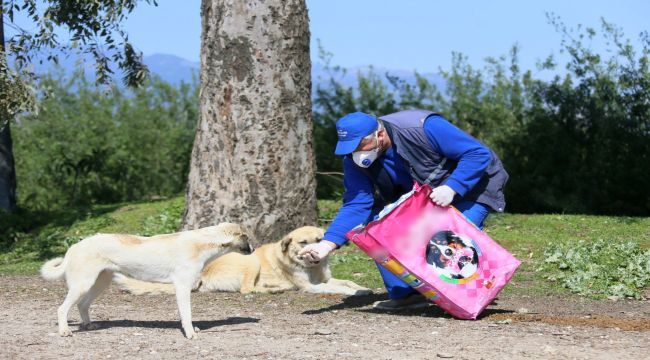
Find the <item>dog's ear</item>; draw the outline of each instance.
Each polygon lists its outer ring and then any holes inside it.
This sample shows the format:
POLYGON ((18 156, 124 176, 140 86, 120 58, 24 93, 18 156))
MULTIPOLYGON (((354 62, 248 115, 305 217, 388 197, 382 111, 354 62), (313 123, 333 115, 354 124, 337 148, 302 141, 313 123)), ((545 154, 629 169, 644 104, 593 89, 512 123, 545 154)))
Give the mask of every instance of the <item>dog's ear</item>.
POLYGON ((292 240, 293 239, 289 236, 285 236, 281 241, 281 248, 282 252, 286 252, 292 240))

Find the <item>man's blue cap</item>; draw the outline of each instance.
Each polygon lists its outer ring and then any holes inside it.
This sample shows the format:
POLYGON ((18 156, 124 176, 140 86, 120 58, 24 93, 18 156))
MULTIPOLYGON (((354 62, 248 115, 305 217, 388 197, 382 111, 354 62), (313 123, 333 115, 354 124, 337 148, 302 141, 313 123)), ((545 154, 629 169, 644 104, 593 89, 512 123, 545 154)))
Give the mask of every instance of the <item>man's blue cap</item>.
POLYGON ((361 112, 356 112, 348 114, 337 121, 336 125, 338 137, 338 140, 335 151, 335 155, 344 155, 352 153, 356 149, 363 138, 373 133, 378 128, 378 123, 376 118, 368 114, 361 112))

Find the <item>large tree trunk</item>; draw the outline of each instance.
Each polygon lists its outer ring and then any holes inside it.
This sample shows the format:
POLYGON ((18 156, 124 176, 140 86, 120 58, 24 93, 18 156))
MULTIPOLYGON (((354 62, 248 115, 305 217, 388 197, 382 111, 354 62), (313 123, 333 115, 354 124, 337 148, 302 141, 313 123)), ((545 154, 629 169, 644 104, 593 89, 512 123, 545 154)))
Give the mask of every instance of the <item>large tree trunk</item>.
POLYGON ((0 119, 0 208, 9 211, 14 211, 16 204, 16 199, 15 195, 16 185, 16 178, 13 157, 12 142, 10 130, 10 123, 7 121, 4 127, 2 123, 9 119, 0 119))
MULTIPOLYGON (((16 188, 16 181, 11 134, 10 129, 10 119, 5 109, 0 109, 0 209, 11 211, 15 210, 16 202, 15 194, 16 188)), ((0 1, 0 56, 5 57, 3 12, 2 5, 0 1)), ((0 96, 5 96, 4 90, 0 90, 0 96)))
POLYGON ((257 243, 275 241, 297 226, 313 225, 317 222, 316 211, 310 92, 311 87, 308 16, 304 0, 268 0, 252 1, 230 0, 202 0, 201 74, 200 117, 192 153, 183 228, 190 229, 211 225, 224 221, 241 223, 248 227, 257 243))

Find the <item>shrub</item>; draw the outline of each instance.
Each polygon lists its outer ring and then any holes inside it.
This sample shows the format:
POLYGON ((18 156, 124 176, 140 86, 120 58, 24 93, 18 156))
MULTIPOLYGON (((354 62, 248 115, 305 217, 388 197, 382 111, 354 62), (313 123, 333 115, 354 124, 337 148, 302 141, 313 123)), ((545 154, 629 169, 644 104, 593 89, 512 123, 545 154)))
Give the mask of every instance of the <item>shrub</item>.
POLYGON ((115 87, 108 92, 91 84, 80 74, 67 81, 62 77, 46 77, 41 84, 47 91, 41 99, 40 111, 20 119, 13 128, 18 189, 17 194, 20 207, 49 210, 128 201, 148 200, 152 198, 173 196, 184 190, 188 172, 195 125, 198 117, 198 87, 194 84, 175 87, 155 77, 140 89, 127 92, 115 87))
POLYGON ((602 239, 594 242, 581 241, 550 245, 544 252, 545 264, 539 271, 548 271, 547 279, 554 281, 558 281, 572 292, 598 298, 608 296, 642 298, 644 289, 650 285, 650 249, 642 250, 637 243, 607 241, 602 239))

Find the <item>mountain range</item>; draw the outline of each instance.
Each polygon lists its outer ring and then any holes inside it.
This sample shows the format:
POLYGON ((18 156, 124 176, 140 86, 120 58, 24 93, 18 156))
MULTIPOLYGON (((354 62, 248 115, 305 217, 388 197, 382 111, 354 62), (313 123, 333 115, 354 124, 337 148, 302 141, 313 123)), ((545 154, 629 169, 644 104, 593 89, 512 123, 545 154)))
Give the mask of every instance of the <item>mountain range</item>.
MULTIPOLYGON (((152 74, 156 74, 164 80, 173 84, 178 84, 182 82, 191 82, 194 76, 198 79, 200 63, 169 54, 154 54, 144 57, 144 61, 152 74)), ((77 68, 81 66, 89 79, 94 78, 94 60, 89 56, 75 57, 58 54, 59 60, 58 66, 46 61, 40 61, 37 57, 33 62, 35 71, 41 74, 56 71, 61 71, 67 75, 72 74, 77 68)), ((345 86, 355 86, 358 74, 367 75, 371 70, 379 75, 384 83, 388 85, 388 81, 384 75, 388 73, 414 85, 416 78, 414 72, 400 69, 390 69, 381 67, 365 66, 346 68, 346 72, 337 74, 337 80, 345 86)), ((331 76, 326 67, 321 63, 315 62, 312 66, 312 83, 313 91, 320 84, 327 82, 331 76)), ((443 77, 435 73, 422 73, 421 75, 444 91, 445 82, 443 77)), ((121 75, 120 70, 113 66, 117 76, 121 75)))

